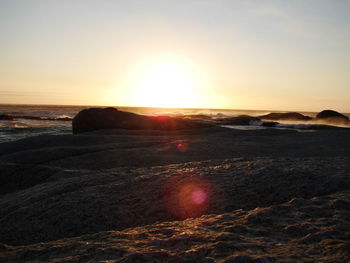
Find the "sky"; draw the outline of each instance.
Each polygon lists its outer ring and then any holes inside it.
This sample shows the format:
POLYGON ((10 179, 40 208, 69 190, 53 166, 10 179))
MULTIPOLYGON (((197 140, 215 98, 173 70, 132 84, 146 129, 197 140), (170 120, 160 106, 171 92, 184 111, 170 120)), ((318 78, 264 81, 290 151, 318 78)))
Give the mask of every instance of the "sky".
POLYGON ((33 104, 140 106, 180 107, 301 111, 320 111, 324 109, 332 109, 342 112, 350 112, 350 0, 301 0, 297 1, 239 0, 85 0, 0 0, 0 103, 33 104))

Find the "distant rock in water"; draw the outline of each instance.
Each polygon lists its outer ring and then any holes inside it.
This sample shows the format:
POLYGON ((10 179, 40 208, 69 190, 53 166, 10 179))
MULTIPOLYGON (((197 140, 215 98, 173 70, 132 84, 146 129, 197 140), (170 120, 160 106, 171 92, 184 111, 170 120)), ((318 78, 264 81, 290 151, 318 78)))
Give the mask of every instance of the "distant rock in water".
POLYGON ((275 127, 280 123, 276 122, 263 122, 262 125, 264 127, 275 127))
POLYGON ((249 126, 247 125, 254 126, 273 127, 275 127, 280 123, 271 121, 265 122, 263 122, 260 118, 247 115, 241 115, 239 116, 230 118, 226 118, 218 120, 218 123, 222 125, 236 125, 249 126))
POLYGON ((0 114, 0 120, 13 120, 13 117, 6 114, 2 114, 1 116, 0 114))
POLYGON ((204 128, 210 126, 207 124, 166 116, 146 116, 128 112, 120 111, 115 108, 109 107, 107 108, 91 108, 80 111, 74 118, 72 122, 72 128, 74 134, 104 129, 119 129, 142 130, 178 130, 189 129, 204 128))
POLYGON ((348 125, 349 123, 349 118, 346 116, 338 112, 331 110, 324 110, 317 114, 316 119, 317 121, 326 122, 324 123, 343 125, 348 125))
POLYGON ((262 119, 269 120, 283 120, 300 121, 307 121, 312 119, 311 117, 303 115, 303 114, 296 112, 289 112, 285 113, 270 113, 259 117, 262 119))
POLYGON ((246 115, 240 115, 240 116, 229 118, 227 118, 220 120, 220 124, 229 125, 250 125, 256 123, 262 123, 260 119, 259 118, 246 115))

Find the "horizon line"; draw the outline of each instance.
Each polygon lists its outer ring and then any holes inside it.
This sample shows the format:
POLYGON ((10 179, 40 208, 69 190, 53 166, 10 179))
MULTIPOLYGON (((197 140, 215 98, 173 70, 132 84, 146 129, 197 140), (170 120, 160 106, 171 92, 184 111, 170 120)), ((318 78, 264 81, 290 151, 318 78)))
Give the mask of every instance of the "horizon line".
MULTIPOLYGON (((333 110, 331 109, 324 109, 320 111, 315 111, 293 110, 274 110, 268 109, 270 110, 262 109, 244 109, 222 108, 198 108, 192 107, 194 108, 188 107, 160 107, 142 106, 138 106, 108 105, 92 105, 74 104, 76 105, 70 104, 39 104, 27 103, 29 104, 23 103, 0 103, 0 105, 27 106, 57 106, 78 107, 112 107, 119 108, 117 107, 124 108, 139 108, 160 109, 173 109, 194 110, 221 110, 230 111, 228 110, 235 111, 258 111, 279 112, 301 112, 316 113, 320 112, 324 110, 333 110)), ((350 114, 350 112, 341 112, 346 114, 350 114)))

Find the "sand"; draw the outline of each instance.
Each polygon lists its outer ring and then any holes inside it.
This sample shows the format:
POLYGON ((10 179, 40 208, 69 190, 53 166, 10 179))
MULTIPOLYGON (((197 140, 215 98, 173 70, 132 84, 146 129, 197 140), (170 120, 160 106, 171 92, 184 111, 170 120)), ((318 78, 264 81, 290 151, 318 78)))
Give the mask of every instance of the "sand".
POLYGON ((314 132, 298 132, 291 130, 275 130, 241 131, 219 128, 176 132, 108 130, 76 135, 38 136, 0 145, 0 262, 226 262, 348 262, 350 258, 350 135, 349 130, 325 130, 314 132), (201 204, 188 206, 187 201, 178 200, 178 189, 188 189, 188 184, 195 188, 195 201, 201 204))

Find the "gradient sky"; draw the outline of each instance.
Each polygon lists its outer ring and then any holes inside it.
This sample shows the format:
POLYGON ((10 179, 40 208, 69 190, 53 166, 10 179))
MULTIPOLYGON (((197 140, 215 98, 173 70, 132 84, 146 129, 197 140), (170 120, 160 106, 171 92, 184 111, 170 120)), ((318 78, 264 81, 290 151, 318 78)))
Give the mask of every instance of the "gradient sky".
MULTIPOLYGON (((0 103, 61 104, 139 106, 140 101, 133 98, 137 90, 132 86, 134 80, 140 78, 140 72, 134 69, 148 59, 165 55, 184 61, 190 61, 191 67, 184 63, 184 67, 194 79, 193 97, 197 98, 190 107, 245 109, 313 111, 329 108, 342 112, 350 112, 350 1, 322 0, 279 1, 189 0, 124 0, 69 0, 0 0, 0 103)), ((164 88, 164 94, 175 94, 174 84, 164 88)))

